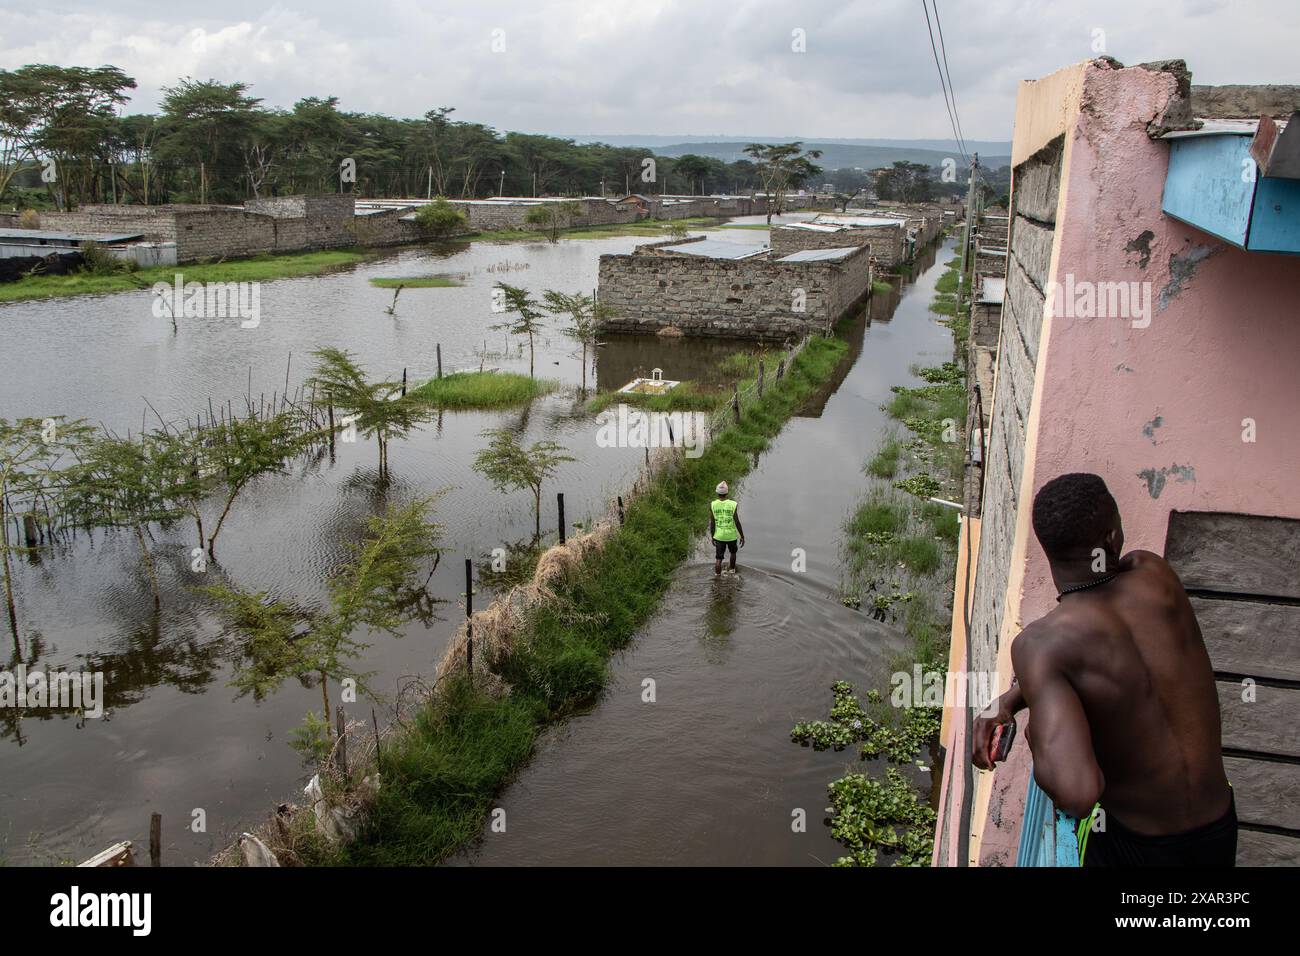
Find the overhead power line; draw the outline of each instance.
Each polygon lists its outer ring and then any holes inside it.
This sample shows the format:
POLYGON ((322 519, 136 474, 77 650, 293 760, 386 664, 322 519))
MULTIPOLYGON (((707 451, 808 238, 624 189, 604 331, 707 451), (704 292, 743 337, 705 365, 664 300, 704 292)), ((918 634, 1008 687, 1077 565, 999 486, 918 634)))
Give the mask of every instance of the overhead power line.
POLYGON ((934 32, 930 17, 929 5, 926 0, 922 0, 932 51, 944 98, 945 108, 948 114, 951 128, 955 142, 965 161, 969 164, 969 157, 965 149, 963 140, 959 134, 952 102, 949 95, 948 82, 945 78, 944 70, 940 63, 938 48, 935 42, 934 32))
POLYGON ((964 142, 964 131, 960 122, 960 116, 956 101, 955 88, 950 74, 941 22, 936 0, 930 0, 935 16, 935 24, 938 31, 944 71, 947 77, 947 81, 952 104, 953 113, 956 124, 960 148, 964 154, 970 154, 964 142))

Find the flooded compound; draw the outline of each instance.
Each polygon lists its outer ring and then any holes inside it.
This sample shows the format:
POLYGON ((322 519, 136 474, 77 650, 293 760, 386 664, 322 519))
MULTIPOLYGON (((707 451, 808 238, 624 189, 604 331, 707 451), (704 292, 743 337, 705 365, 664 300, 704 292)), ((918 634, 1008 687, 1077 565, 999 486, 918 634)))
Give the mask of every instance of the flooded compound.
MULTIPOLYGON (((822 715, 835 680, 850 680, 860 691, 888 685, 890 659, 908 646, 902 633, 837 600, 841 525, 864 489, 863 465, 889 424, 883 409, 892 385, 915 383, 909 368, 952 360, 952 334, 929 309, 935 282, 951 252, 949 243, 924 253, 913 266, 918 279, 876 299, 850 328, 851 355, 823 394, 792 419, 734 492, 748 539, 734 575, 713 576, 712 549, 703 537, 693 558, 681 567, 656 616, 614 662, 611 684, 597 708, 548 731, 531 763, 495 804, 506 811, 505 833, 486 826, 480 843, 459 856, 457 863, 564 865, 649 864, 702 865, 828 865, 844 852, 823 823, 827 783, 858 762, 855 750, 819 752, 792 744, 789 731, 796 722, 822 715), (805 811, 806 833, 791 827, 797 810, 805 811), (799 549, 807 570, 795 572, 799 549)), ((923 792, 932 789, 927 773, 910 770, 923 792)))

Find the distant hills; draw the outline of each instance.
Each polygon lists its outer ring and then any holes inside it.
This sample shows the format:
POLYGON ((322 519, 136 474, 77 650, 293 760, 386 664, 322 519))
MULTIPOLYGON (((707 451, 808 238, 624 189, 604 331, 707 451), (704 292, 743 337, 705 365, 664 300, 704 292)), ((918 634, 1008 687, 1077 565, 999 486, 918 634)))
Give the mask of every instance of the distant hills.
MULTIPOLYGON (((827 169, 860 168, 868 169, 889 165, 896 161, 908 161, 933 166, 941 165, 945 158, 952 157, 962 164, 960 154, 951 140, 849 139, 810 139, 802 139, 806 149, 822 149, 823 155, 817 163, 827 169)), ((580 142, 601 142, 616 146, 642 146, 659 155, 674 157, 689 153, 718 159, 729 162, 746 158, 742 148, 750 142, 777 143, 799 140, 798 136, 750 137, 682 137, 643 135, 602 137, 574 137, 580 142)), ((1010 142, 967 140, 967 150, 979 151, 983 166, 994 169, 1010 164, 1010 142)))

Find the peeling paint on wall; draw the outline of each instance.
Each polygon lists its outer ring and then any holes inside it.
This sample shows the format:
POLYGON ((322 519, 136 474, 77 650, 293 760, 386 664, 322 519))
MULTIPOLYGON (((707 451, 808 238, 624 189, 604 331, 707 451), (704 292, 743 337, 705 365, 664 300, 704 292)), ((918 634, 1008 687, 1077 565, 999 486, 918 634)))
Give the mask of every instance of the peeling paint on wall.
POLYGON ((1159 295, 1158 310, 1163 311, 1172 299, 1180 293, 1183 287, 1194 275, 1200 263, 1211 255, 1216 250, 1207 246, 1194 246, 1182 254, 1171 254, 1169 262, 1170 280, 1161 290, 1159 295))
POLYGON ((1155 430, 1163 425, 1163 417, 1158 415, 1142 426, 1142 432, 1144 436, 1150 440, 1153 445, 1157 444, 1155 436, 1155 430))
POLYGON ((1151 498, 1158 499, 1170 478, 1180 483, 1195 481, 1194 466, 1174 464, 1166 468, 1147 468, 1137 474, 1147 485, 1148 492, 1151 498))
POLYGON ((1127 253, 1139 253, 1138 266, 1145 270, 1150 262, 1151 254, 1150 244, 1155 234, 1150 230, 1144 230, 1135 238, 1127 243, 1125 247, 1127 253))

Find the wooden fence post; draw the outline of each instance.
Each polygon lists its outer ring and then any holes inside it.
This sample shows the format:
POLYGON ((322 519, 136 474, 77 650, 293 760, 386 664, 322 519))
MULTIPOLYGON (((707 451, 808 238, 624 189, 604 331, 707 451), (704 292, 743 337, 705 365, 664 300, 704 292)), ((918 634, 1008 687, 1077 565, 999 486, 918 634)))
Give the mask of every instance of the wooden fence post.
POLYGON ((473 601, 472 558, 465 561, 466 584, 466 610, 467 640, 466 644, 467 652, 467 669, 471 684, 473 677, 473 638, 472 625, 473 601))
POLYGON ((565 516, 564 493, 557 493, 558 514, 559 526, 559 540, 561 544, 566 544, 566 525, 565 516))
POLYGON ((624 504, 622 496, 618 496, 617 499, 619 521, 620 525, 624 525, 624 504))
POLYGON ((732 402, 733 418, 735 423, 739 425, 741 418, 738 384, 733 383, 733 395, 732 402))
POLYGON ((346 718, 343 706, 340 704, 336 709, 336 730, 338 742, 338 764, 346 782, 349 776, 349 766, 346 735, 346 718))
POLYGON ((776 375, 775 377, 778 382, 782 379, 785 371, 785 359, 784 357, 780 360, 776 371, 776 375))
POLYGON ((441 346, 439 342, 436 346, 437 362, 437 378, 440 379, 443 377, 442 368, 441 346))
POLYGON ((765 368, 763 359, 761 357, 758 361, 757 392, 758 398, 762 398, 764 390, 765 368))
POLYGON ((407 368, 403 367, 401 393, 402 397, 405 397, 407 393, 407 368))
POLYGON ((155 867, 161 867, 161 814, 156 812, 151 814, 150 825, 150 866, 155 867))

